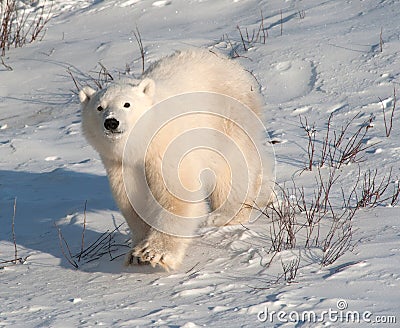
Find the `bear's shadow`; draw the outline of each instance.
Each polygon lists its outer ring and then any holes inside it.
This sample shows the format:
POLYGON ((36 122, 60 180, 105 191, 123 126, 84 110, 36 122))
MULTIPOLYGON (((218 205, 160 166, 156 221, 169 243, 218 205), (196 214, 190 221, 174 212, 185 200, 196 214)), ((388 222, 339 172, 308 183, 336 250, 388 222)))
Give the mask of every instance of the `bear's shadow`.
MULTIPOLYGON (((12 229, 12 223, 14 215, 14 201, 16 201, 15 224, 15 237, 20 257, 29 256, 28 261, 32 263, 40 262, 42 257, 35 258, 38 253, 47 253, 58 259, 61 267, 73 269, 69 252, 74 256, 82 250, 82 241, 83 221, 85 202, 87 207, 86 213, 88 218, 91 213, 102 212, 106 213, 104 220, 104 231, 96 231, 90 228, 90 220, 87 219, 84 236, 84 249, 97 247, 85 258, 72 258, 78 265, 78 270, 93 272, 116 273, 126 271, 130 272, 151 273, 160 270, 145 266, 131 266, 127 268, 123 267, 124 255, 129 249, 129 234, 127 226, 113 201, 106 176, 97 175, 67 170, 60 168, 47 172, 35 172, 0 170, 0 220, 2 227, 0 231, 0 243, 6 248, 4 241, 9 245, 13 244, 12 229), (110 253, 110 241, 116 245, 111 248, 114 252, 110 253), (114 218, 115 211, 119 212, 118 216, 114 218)), ((0 258, 1 262, 9 258, 0 258)))

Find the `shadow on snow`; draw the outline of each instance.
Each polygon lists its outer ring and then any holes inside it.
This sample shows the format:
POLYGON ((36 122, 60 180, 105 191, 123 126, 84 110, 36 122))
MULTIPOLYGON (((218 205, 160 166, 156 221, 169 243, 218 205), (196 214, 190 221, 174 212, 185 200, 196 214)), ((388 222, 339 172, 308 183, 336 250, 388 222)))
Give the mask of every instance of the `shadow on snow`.
MULTIPOLYGON (((97 175, 66 170, 61 167, 52 171, 40 173, 33 172, 0 170, 0 223, 2 227, 0 231, 0 244, 6 241, 12 243, 12 224, 14 199, 17 199, 15 222, 15 233, 20 256, 30 255, 29 262, 35 263, 35 253, 47 253, 60 260, 60 266, 70 269, 74 269, 62 253, 56 223, 74 255, 81 251, 83 223, 85 201, 87 201, 87 221, 85 233, 85 248, 103 236, 107 230, 111 232, 124 221, 119 211, 116 219, 111 212, 118 211, 109 189, 107 177, 97 175), (96 231, 91 229, 90 222, 94 222, 89 217, 95 213, 105 211, 104 222, 99 225, 106 227, 103 231, 96 231)), ((99 259, 79 266, 78 270, 107 272, 114 273, 128 270, 138 272, 155 271, 145 267, 133 267, 128 269, 123 267, 123 255, 112 261, 107 253, 99 259)), ((116 243, 125 243, 129 237, 127 225, 123 224, 113 235, 116 243)), ((117 247, 117 251, 114 256, 128 252, 128 247, 117 247)), ((4 257, 4 251, 0 251, 0 258, 4 257)), ((68 254, 67 250, 64 246, 64 251, 68 254)))

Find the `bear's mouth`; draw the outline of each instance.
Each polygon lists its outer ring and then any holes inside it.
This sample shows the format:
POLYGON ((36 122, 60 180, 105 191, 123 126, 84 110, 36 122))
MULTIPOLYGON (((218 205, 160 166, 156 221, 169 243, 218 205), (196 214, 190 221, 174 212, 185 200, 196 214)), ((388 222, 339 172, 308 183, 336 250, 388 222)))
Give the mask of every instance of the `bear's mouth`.
POLYGON ((105 134, 108 138, 114 139, 118 139, 117 138, 121 137, 124 132, 123 130, 113 130, 111 131, 107 130, 106 129, 105 134))

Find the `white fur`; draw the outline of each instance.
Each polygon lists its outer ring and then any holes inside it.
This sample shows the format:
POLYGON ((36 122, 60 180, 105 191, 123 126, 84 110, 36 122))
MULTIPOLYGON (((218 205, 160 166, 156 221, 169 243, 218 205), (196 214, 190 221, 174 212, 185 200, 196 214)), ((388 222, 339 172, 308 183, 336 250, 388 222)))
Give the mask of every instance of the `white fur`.
MULTIPOLYGON (((261 117, 261 99, 255 79, 237 63, 224 57, 204 50, 178 52, 155 63, 146 71, 141 81, 127 81, 113 84, 97 92, 87 86, 79 93, 82 109, 82 124, 84 134, 90 144, 98 151, 106 169, 113 195, 132 232, 133 248, 127 259, 128 264, 135 262, 142 263, 159 264, 167 270, 176 269, 182 261, 190 239, 170 235, 151 227, 141 219, 132 206, 127 196, 122 175, 122 157, 129 132, 141 115, 152 106, 172 96, 190 92, 205 91, 222 94, 235 98, 252 110, 257 116, 261 117), (111 135, 104 127, 104 121, 112 116, 120 122, 117 133, 111 135), (135 108, 124 108, 124 103, 128 103, 135 108)), ((192 217, 207 215, 208 211, 218 208, 224 201, 231 186, 231 178, 228 167, 219 157, 205 156, 200 152, 187 157, 179 167, 179 173, 176 168, 161 167, 161 160, 172 137, 182 132, 184 128, 201 126, 203 123, 222 131, 238 144, 243 151, 251 156, 248 143, 238 128, 227 121, 215 120, 209 117, 184 118, 182 122, 162 132, 157 136, 149 149, 144 165, 146 169, 146 178, 155 197, 161 206, 177 215, 192 217), (213 190, 208 202, 191 203, 170 195, 164 184, 164 179, 170 179, 172 184, 179 180, 187 190, 199 190, 206 194, 206 188, 211 188, 207 183, 199 182, 198 174, 204 168, 210 168, 215 174, 211 179, 206 177, 205 182, 210 180, 213 190)), ((245 169, 249 168, 248 180, 251 190, 245 201, 250 204, 257 199, 257 191, 262 182, 260 168, 256 164, 257 159, 250 158, 245 169)), ((141 161, 135 157, 135 151, 131 150, 128 156, 133 176, 130 183, 139 198, 144 187, 135 177, 136 164, 141 161)), ((249 210, 243 208, 230 223, 244 222, 249 219, 249 210)), ((149 215, 155 216, 162 226, 163 219, 154 207, 148 206, 149 215)), ((232 190, 233 200, 231 206, 235 207, 235 193, 241 194, 241 184, 232 190)), ((212 223, 218 225, 227 223, 224 219, 217 216, 211 219, 212 223)), ((232 216, 236 214, 225 210, 220 215, 232 216)), ((187 229, 193 232, 198 226, 194 226, 187 229)), ((270 195, 265 194, 264 197, 267 202, 270 195)), ((147 200, 143 198, 142 202, 147 205, 147 200)), ((264 131, 258 131, 261 138, 264 131)), ((137 144, 141 145, 141 140, 137 140, 137 144)), ((259 127, 255 123, 254 130, 259 127)))

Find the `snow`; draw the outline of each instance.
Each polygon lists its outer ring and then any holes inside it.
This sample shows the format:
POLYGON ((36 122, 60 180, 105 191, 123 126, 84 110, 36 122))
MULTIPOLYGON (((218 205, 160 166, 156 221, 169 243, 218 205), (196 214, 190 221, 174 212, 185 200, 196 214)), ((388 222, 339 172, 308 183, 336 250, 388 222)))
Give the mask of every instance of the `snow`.
MULTIPOLYGON (((400 28, 397 24, 400 8, 397 0, 375 1, 257 0, 88 1, 54 0, 53 15, 43 40, 7 52, 4 61, 12 70, 0 65, 0 262, 15 258, 12 231, 13 207, 16 200, 15 229, 18 255, 26 260, 23 264, 5 265, 0 271, 0 327, 89 327, 100 325, 111 327, 266 327, 292 327, 288 314, 280 321, 275 313, 274 322, 259 320, 275 311, 284 313, 312 311, 319 315, 330 309, 338 311, 339 304, 349 311, 370 312, 376 327, 391 327, 397 324, 376 322, 394 315, 400 322, 400 243, 399 206, 389 206, 388 202, 377 207, 361 209, 353 218, 355 246, 327 268, 320 265, 322 251, 319 247, 296 248, 278 253, 269 266, 270 222, 266 217, 246 226, 232 226, 209 230, 189 249, 182 269, 169 273, 147 267, 124 267, 122 255, 126 250, 129 231, 111 196, 101 160, 81 135, 79 106, 75 87, 67 69, 82 80, 88 72, 99 71, 99 61, 115 76, 123 75, 128 64, 132 74, 139 77, 141 70, 140 54, 133 33, 137 25, 141 34, 146 53, 146 67, 151 62, 178 49, 190 47, 213 47, 227 54, 232 53, 231 44, 241 56, 238 60, 258 79, 265 99, 266 125, 274 142, 277 164, 277 182, 290 184, 292 178, 311 195, 315 182, 315 172, 303 171, 307 161, 307 135, 300 125, 299 116, 307 117, 310 125, 315 125, 317 139, 322 141, 330 113, 334 114, 333 125, 338 130, 359 112, 359 116, 350 126, 356 128, 372 115, 374 120, 363 143, 371 146, 364 154, 364 163, 341 166, 339 185, 347 194, 352 190, 359 168, 377 170, 379 180, 393 170, 388 190, 399 184, 400 130, 396 111, 390 136, 386 138, 382 105, 388 118, 394 102, 393 88, 399 89, 400 65, 400 28), (110 254, 106 253, 98 259, 82 258, 76 270, 63 255, 58 233, 59 228, 73 255, 81 251, 84 220, 85 224, 84 246, 88 246, 100 238, 115 243, 110 254), (255 42, 244 52, 237 27, 257 30, 261 22, 261 9, 268 34, 265 42, 255 42), (276 280, 282 273, 282 266, 297 258, 301 261, 294 281, 276 280), (383 42, 382 53, 380 49, 381 29, 383 42)), ((348 326, 346 322, 326 318, 320 322, 299 321, 295 327, 348 326)), ((342 197, 340 188, 331 197, 340 204, 342 197)))

